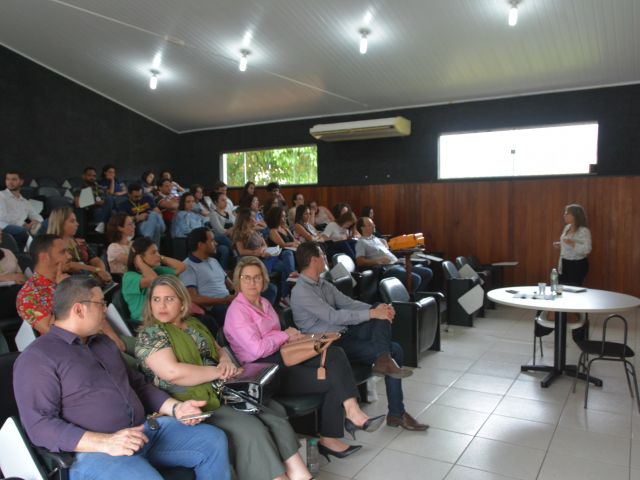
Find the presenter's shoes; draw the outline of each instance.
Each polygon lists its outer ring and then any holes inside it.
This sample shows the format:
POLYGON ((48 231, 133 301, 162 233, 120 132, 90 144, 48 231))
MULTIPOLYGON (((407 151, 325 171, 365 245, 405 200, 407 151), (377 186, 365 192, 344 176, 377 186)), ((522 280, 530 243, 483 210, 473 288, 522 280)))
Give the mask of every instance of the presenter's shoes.
POLYGON ((388 376, 392 378, 401 379, 411 376, 413 372, 407 368, 399 367, 395 360, 391 357, 389 353, 385 353, 377 359, 372 368, 373 375, 382 376, 388 376))
POLYGON ((369 432, 374 432, 379 429, 382 425, 384 421, 385 415, 381 415, 375 417, 369 418, 362 426, 358 426, 353 423, 349 418, 345 418, 344 425, 345 430, 351 435, 354 440, 357 438, 355 434, 357 430, 361 430, 369 432))
POLYGON ((405 411, 402 416, 398 417, 398 416, 387 415, 387 426, 397 427, 399 426, 407 430, 414 431, 424 431, 428 429, 429 425, 420 423, 416 420, 410 415, 405 411))
POLYGON ((318 448, 319 453, 325 457, 329 462, 331 461, 329 457, 332 456, 341 459, 349 456, 362 448, 362 445, 351 445, 346 449, 342 451, 336 451, 332 450, 325 446, 319 443, 318 448))

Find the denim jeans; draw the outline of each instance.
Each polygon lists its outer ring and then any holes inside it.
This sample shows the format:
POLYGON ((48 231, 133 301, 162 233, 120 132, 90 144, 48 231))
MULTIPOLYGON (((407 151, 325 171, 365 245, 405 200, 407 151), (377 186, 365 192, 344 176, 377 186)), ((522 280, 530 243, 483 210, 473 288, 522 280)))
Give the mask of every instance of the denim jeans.
POLYGON ((162 233, 164 233, 166 226, 162 217, 160 214, 154 211, 150 211, 147 220, 140 222, 137 226, 140 234, 149 238, 159 247, 162 233))
MULTIPOLYGON (((433 272, 430 268, 418 265, 412 266, 412 293, 419 291, 427 291, 427 287, 433 276, 433 272)), ((383 278, 394 277, 401 281, 406 287, 406 271, 404 267, 399 265, 396 265, 384 271, 383 278)))
POLYGON ((91 218, 93 222, 98 223, 104 223, 106 224, 109 220, 113 212, 115 207, 114 198, 108 195, 103 198, 104 203, 101 205, 97 205, 90 207, 91 213, 91 218))
POLYGON ((18 248, 20 252, 23 252, 29 237, 29 233, 24 227, 15 225, 7 225, 2 231, 11 235, 15 240, 17 244, 18 248))
MULTIPOLYGON (((350 362, 370 365, 374 363, 380 355, 388 352, 400 367, 403 363, 403 351, 401 345, 391 341, 391 323, 385 320, 374 319, 355 325, 351 325, 335 344, 343 348, 350 362)), ((388 411, 390 415, 401 416, 405 411, 401 380, 385 376, 385 383, 388 400, 388 411)))
POLYGON ((203 424, 193 427, 187 426, 170 417, 157 417, 160 428, 152 431, 145 422, 144 432, 150 441, 133 456, 112 456, 102 453, 78 453, 69 473, 70 480, 100 479, 111 480, 116 479, 163 480, 156 468, 179 467, 194 468, 197 479, 226 480, 231 479, 226 435, 223 431, 208 424, 203 424))

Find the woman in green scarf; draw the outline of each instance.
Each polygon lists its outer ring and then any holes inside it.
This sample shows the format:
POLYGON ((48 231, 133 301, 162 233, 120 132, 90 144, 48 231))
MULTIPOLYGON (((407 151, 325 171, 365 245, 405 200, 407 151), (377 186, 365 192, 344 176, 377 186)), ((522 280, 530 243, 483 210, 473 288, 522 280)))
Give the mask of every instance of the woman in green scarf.
POLYGON ((136 345, 136 357, 140 360, 143 371, 149 380, 178 400, 196 399, 208 401, 203 410, 214 410, 213 414, 207 421, 225 431, 228 437, 231 462, 235 467, 239 480, 310 479, 311 475, 297 451, 299 446, 292 428, 284 416, 284 409, 273 400, 268 406, 283 413, 283 417, 264 412, 256 416, 237 411, 221 403, 211 385, 212 380, 231 378, 240 372, 225 351, 217 345, 209 330, 190 314, 190 298, 188 292, 177 277, 163 275, 156 278, 149 287, 143 313, 143 328, 138 337, 136 345))

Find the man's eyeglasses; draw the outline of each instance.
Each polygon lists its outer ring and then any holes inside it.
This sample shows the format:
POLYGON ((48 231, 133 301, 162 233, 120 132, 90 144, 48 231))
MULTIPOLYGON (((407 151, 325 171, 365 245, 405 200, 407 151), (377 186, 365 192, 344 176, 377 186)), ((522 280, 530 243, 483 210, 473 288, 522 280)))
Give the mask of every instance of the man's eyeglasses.
POLYGON ((250 283, 256 284, 262 282, 263 280, 263 276, 261 275, 252 276, 246 275, 240 275, 240 279, 245 282, 250 283))

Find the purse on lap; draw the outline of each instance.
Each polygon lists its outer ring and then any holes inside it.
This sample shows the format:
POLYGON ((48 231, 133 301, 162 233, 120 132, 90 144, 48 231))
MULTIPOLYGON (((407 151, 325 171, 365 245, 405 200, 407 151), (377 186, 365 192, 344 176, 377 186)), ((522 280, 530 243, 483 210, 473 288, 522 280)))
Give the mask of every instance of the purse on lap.
POLYGON ((326 358, 326 352, 330 345, 339 339, 341 334, 336 332, 330 333, 306 335, 301 339, 286 343, 281 346, 280 351, 285 366, 293 366, 304 362, 318 355, 321 355, 320 365, 317 371, 317 376, 318 380, 326 380, 326 374, 325 364, 326 358))
POLYGON ((243 372, 237 376, 226 380, 217 380, 212 383, 214 389, 220 398, 224 400, 224 403, 237 410, 248 413, 255 414, 267 411, 272 412, 263 404, 268 400, 265 396, 265 388, 273 379, 279 368, 278 364, 256 362, 243 365, 243 372))

